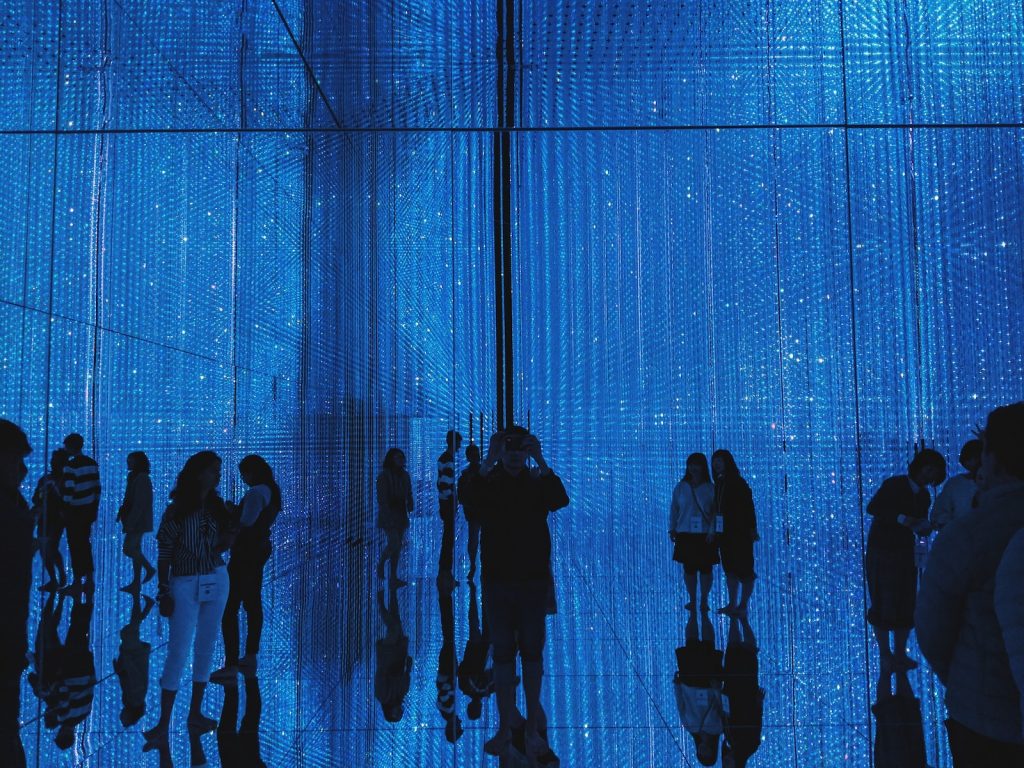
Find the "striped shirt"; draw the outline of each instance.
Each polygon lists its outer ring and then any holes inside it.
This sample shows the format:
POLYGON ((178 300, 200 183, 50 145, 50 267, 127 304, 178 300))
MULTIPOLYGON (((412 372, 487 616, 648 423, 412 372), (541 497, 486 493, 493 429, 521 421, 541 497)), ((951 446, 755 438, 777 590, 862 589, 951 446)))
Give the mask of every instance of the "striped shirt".
POLYGON ((449 502, 454 500, 455 487, 455 465, 454 458, 451 452, 446 451, 438 458, 437 467, 437 485, 439 501, 444 502, 449 502))
POLYGON ((94 510, 98 507, 101 489, 99 472, 97 463, 90 457, 80 454, 68 458, 62 474, 62 491, 64 504, 72 511, 94 510))
POLYGON ((224 566, 224 561, 217 549, 220 533, 220 526, 206 506, 182 519, 178 519, 173 502, 164 513, 157 535, 159 561, 171 561, 171 576, 181 577, 212 573, 216 567, 224 566))

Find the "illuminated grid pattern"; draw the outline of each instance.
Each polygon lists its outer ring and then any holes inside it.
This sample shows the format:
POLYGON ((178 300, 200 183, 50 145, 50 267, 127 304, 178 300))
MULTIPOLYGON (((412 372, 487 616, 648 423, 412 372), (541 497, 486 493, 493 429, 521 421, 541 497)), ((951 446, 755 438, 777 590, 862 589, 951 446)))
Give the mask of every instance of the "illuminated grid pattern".
MULTIPOLYGON (((991 406, 1020 398, 1024 366, 1022 229, 1024 66, 1022 5, 1001 0, 897 2, 574 2, 520 2, 518 131, 513 137, 517 414, 528 412, 575 501, 555 530, 566 583, 557 672, 587 676, 585 686, 553 686, 554 722, 598 728, 675 715, 665 673, 681 635, 663 522, 667 498, 689 451, 731 447, 755 487, 762 533, 755 614, 768 699, 762 765, 867 764, 870 696, 860 567, 863 501, 924 436, 951 457, 991 406), (629 672, 648 682, 653 705, 620 711, 601 679, 629 672)), ((273 640, 302 686, 278 685, 274 706, 298 708, 301 724, 376 728, 368 689, 339 684, 367 667, 378 628, 366 578, 373 474, 387 445, 406 445, 416 483, 423 572, 431 567, 433 462, 444 430, 494 403, 491 133, 497 119, 492 2, 340 3, 263 0, 186 4, 169 0, 20 0, 0 20, 0 414, 25 425, 35 446, 31 477, 66 431, 82 431, 109 481, 96 547, 101 578, 116 582, 121 566, 114 518, 124 453, 141 446, 152 456, 156 488, 165 490, 186 455, 199 447, 220 450, 230 463, 252 450, 271 459, 297 512, 281 521, 273 566, 273 640)), ((444 755, 444 738, 379 734, 360 745, 340 732, 296 743, 310 755, 376 755, 377 765, 444 755)), ((678 754, 679 732, 644 751, 587 737, 574 755, 592 765, 678 754)), ((942 765, 939 693, 926 674, 918 677, 932 760, 942 765)), ((108 672, 122 615, 102 602, 97 609, 97 667, 108 672)), ((424 616, 437 611, 428 589, 413 602, 424 616)), ((459 760, 476 760, 479 738, 455 750, 459 760)), ((434 649, 417 661, 429 690, 434 649)))

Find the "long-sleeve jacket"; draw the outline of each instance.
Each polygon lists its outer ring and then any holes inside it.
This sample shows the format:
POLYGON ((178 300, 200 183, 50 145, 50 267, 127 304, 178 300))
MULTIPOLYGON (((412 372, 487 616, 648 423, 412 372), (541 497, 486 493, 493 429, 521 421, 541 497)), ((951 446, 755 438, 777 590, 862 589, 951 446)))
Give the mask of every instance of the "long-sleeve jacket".
POLYGON ((968 474, 961 474, 951 478, 945 483, 934 504, 930 518, 933 525, 936 529, 941 529, 953 519, 964 516, 971 511, 975 497, 978 491, 977 481, 968 474))
POLYGON ((413 509, 413 498, 410 475, 405 471, 397 472, 386 468, 379 475, 376 482, 376 487, 378 506, 377 526, 382 529, 397 528, 407 528, 409 524, 409 514, 413 509))
POLYGON ((918 595, 915 616, 918 644, 923 654, 946 687, 946 705, 950 717, 980 734, 999 741, 1023 743, 1020 700, 994 604, 996 572, 1008 543, 1014 534, 1024 527, 1024 482, 999 485, 984 493, 979 507, 965 517, 954 520, 941 531, 934 542, 918 595))
POLYGON ((686 481, 681 479, 673 491, 669 519, 669 528, 670 532, 689 533, 707 533, 714 530, 715 508, 714 510, 715 493, 712 484, 707 482, 695 487, 686 481))
POLYGON ((927 490, 914 485, 908 476, 902 475, 886 479, 867 505, 867 514, 873 517, 867 543, 868 548, 899 552, 912 559, 916 540, 915 531, 897 521, 900 515, 921 520, 926 520, 931 502, 931 497, 927 490))
POLYGON ((547 520, 549 513, 569 505, 569 498, 562 482, 554 472, 540 473, 524 469, 515 477, 499 465, 486 476, 476 475, 462 488, 463 498, 478 511, 481 528, 481 554, 482 578, 487 581, 519 582, 550 580, 551 538, 547 520))
POLYGON ((125 533, 141 533, 153 531, 153 489, 151 480, 148 472, 132 472, 129 476, 126 486, 125 496, 118 517, 121 522, 125 533))
POLYGON ((725 538, 740 541, 749 541, 754 539, 757 528, 756 516, 752 492, 746 481, 739 474, 731 474, 717 481, 714 488, 715 511, 723 517, 723 534, 725 538))
POLYGON ((1017 688, 1023 722, 1024 724, 1024 530, 1020 530, 1013 538, 1003 554, 997 573, 994 597, 995 608, 1014 681, 1017 688))
POLYGON ((27 625, 32 574, 32 541, 33 519, 28 506, 18 490, 0 488, 0 593, 0 614, 4 618, 0 625, 0 668, 6 681, 19 674, 24 670, 27 647, 27 625))

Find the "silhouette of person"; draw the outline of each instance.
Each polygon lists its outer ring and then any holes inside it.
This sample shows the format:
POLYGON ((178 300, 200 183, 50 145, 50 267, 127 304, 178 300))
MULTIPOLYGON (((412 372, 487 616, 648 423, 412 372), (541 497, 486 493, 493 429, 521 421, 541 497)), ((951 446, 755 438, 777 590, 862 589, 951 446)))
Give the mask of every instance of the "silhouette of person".
POLYGON ((62 477, 63 506, 68 546, 74 579, 65 589, 70 593, 94 589, 94 565, 91 539, 92 527, 97 518, 101 491, 99 468, 96 461, 83 452, 84 440, 80 434, 72 433, 65 438, 63 445, 68 454, 62 477))
POLYGON ((405 535, 410 523, 409 515, 413 508, 413 496, 410 476, 405 468, 406 460, 405 453, 394 447, 388 450, 384 458, 382 470, 376 481, 376 489, 378 505, 377 527, 385 532, 386 542, 377 564, 377 579, 383 579, 385 562, 390 562, 390 586, 394 588, 406 586, 407 582, 398 578, 397 572, 405 535))
POLYGON ((157 566, 159 579, 158 600, 161 614, 171 620, 161 682, 160 716, 157 725, 144 733, 148 749, 166 741, 175 700, 191 644, 193 650, 191 704, 187 722, 189 729, 200 733, 212 731, 218 722, 202 713, 202 701, 209 679, 213 651, 229 591, 228 577, 222 555, 230 546, 234 534, 225 505, 216 490, 221 478, 221 458, 213 451, 202 451, 188 458, 171 493, 171 503, 164 512, 157 535, 159 550, 157 566))
POLYGON ((119 510, 117 518, 121 524, 124 533, 123 554, 133 562, 133 580, 121 589, 128 592, 138 591, 143 583, 149 582, 157 572, 143 553, 142 546, 143 534, 153 531, 153 490, 150 478, 150 463, 148 457, 143 451, 131 452, 127 457, 128 474, 124 499, 119 510), (142 576, 143 569, 146 575, 142 576))
POLYGON ((547 740, 547 719, 541 704, 546 611, 551 601, 551 543, 548 514, 570 504, 561 480, 546 463, 539 440, 526 429, 516 426, 493 435, 479 474, 466 485, 466 499, 479 511, 481 526, 481 556, 483 600, 493 649, 495 690, 499 713, 499 731, 483 745, 486 753, 499 756, 511 743, 514 729, 523 729, 526 756, 543 764, 558 761, 547 740), (525 723, 516 706, 516 655, 522 659, 522 677, 527 713, 525 723), (531 457, 537 465, 532 471, 525 466, 531 457))
POLYGON ((490 651, 490 640, 485 618, 481 627, 476 584, 470 580, 469 585, 469 634, 457 672, 459 688, 469 699, 467 706, 467 717, 471 720, 477 720, 482 716, 482 701, 494 691, 493 671, 487 664, 490 651))
POLYGON ((906 670, 895 671, 895 695, 890 685, 891 675, 883 673, 878 682, 876 700, 871 709, 875 719, 874 763, 877 768, 927 768, 923 727, 920 701, 915 697, 906 670))
POLYGON ((945 458, 932 449, 923 449, 916 454, 908 468, 908 474, 895 476, 884 481, 867 506, 867 512, 872 518, 867 545, 865 571, 870 602, 867 618, 873 629, 879 647, 881 668, 884 674, 901 669, 909 670, 917 667, 917 663, 907 656, 906 644, 914 623, 914 613, 917 589, 917 565, 915 559, 916 535, 925 535, 930 529, 927 516, 932 499, 926 487, 939 485, 946 476, 945 458), (889 641, 890 632, 894 638, 892 647, 889 641))
POLYGON ((472 443, 464 450, 468 465, 460 474, 457 486, 458 501, 462 504, 464 513, 468 526, 468 534, 467 552, 470 562, 468 578, 473 579, 476 572, 476 564, 480 535, 480 524, 478 514, 471 503, 467 505, 463 491, 470 478, 479 475, 481 462, 480 447, 472 443))
POLYGON ((714 475, 715 507, 723 522, 722 534, 718 537, 722 566, 726 576, 729 599, 729 604, 718 611, 723 614, 745 616, 756 578, 754 567, 754 544, 759 538, 755 511, 751 489, 742 476, 731 453, 720 449, 712 454, 712 471, 714 475))
POLYGON ((68 750, 75 742, 75 728, 91 714, 97 678, 94 657, 90 644, 90 632, 94 603, 89 595, 76 596, 71 612, 71 620, 61 656, 59 679, 55 694, 54 718, 57 729, 55 743, 62 750, 68 750))
POLYGON ((453 574, 456 498, 456 468, 455 455, 461 446, 462 436, 457 431, 451 430, 446 433, 446 450, 437 458, 437 486, 439 505, 439 515, 442 521, 442 539, 438 565, 438 576, 443 577, 454 586, 458 584, 453 574))
POLYGON ((729 622, 728 639, 724 660, 724 677, 723 694, 728 703, 728 713, 724 722, 724 737, 722 747, 722 768, 744 768, 751 757, 761 746, 763 727, 763 710, 765 693, 759 684, 759 672, 758 649, 755 636, 745 616, 732 615, 729 622))
POLYGON ((967 515, 973 508, 978 489, 977 476, 981 465, 982 441, 973 438, 964 444, 959 455, 959 462, 966 472, 949 478, 936 499, 932 509, 931 518, 932 527, 936 530, 940 530, 952 520, 967 515))
POLYGON ((1020 701, 1022 723, 1024 723, 1024 529, 1014 535, 1003 555, 997 572, 994 594, 994 605, 1009 663, 1020 701))
POLYGON ((62 448, 51 453, 50 470, 40 478, 33 494, 33 514, 37 522, 37 533, 41 556, 44 568, 50 580, 39 587, 40 591, 48 592, 65 587, 67 577, 60 545, 65 526, 64 520, 62 487, 63 469, 68 453, 62 448))
POLYGON ((215 679, 233 678, 240 669, 256 669, 264 619, 262 597, 264 570, 272 551, 271 529, 282 507, 281 493, 271 467, 263 458, 257 455, 248 455, 238 464, 242 479, 249 488, 239 506, 231 505, 231 509, 239 516, 239 528, 237 537, 232 547, 228 568, 230 590, 222 622, 226 665, 211 676, 215 679), (246 612, 247 622, 246 653, 240 659, 239 609, 244 606, 246 612))
POLYGON ((715 492, 710 480, 707 458, 703 453, 694 453, 687 457, 685 474, 673 491, 669 519, 669 535, 674 544, 673 559, 684 566, 684 581, 689 599, 685 609, 694 610, 696 603, 699 576, 700 601, 699 606, 702 611, 708 609, 708 598, 712 584, 713 567, 718 561, 714 496, 715 492))
POLYGON ((410 688, 413 659, 409 654, 409 637, 404 633, 397 598, 396 587, 392 585, 389 591, 389 605, 385 604, 383 590, 378 590, 376 597, 379 611, 385 625, 386 632, 384 637, 377 640, 375 645, 376 663, 374 678, 374 694, 381 707, 385 720, 392 723, 400 722, 404 713, 404 699, 410 688))
POLYGON ((139 591, 133 591, 132 596, 132 609, 128 623, 120 631, 120 641, 118 657, 113 660, 113 668, 118 680, 122 696, 122 708, 119 719, 126 729, 140 721, 145 712, 148 687, 151 650, 151 644, 142 640, 140 633, 141 626, 156 603, 149 595, 140 597, 139 591))
POLYGON ((714 766, 718 759, 720 741, 724 728, 722 652, 715 648, 714 628, 707 614, 701 611, 701 624, 699 636, 697 613, 691 610, 687 621, 684 645, 676 649, 677 670, 673 680, 677 704, 682 724, 692 736, 695 746, 697 758, 701 765, 714 766))
POLYGON ((436 704, 438 711, 445 723, 445 734, 448 741, 453 744, 462 736, 463 728, 457 710, 457 673, 458 661, 455 648, 454 611, 452 591, 442 578, 438 578, 437 589, 442 631, 442 644, 438 658, 436 680, 437 693, 436 704))
POLYGON ((978 507, 964 517, 954 519, 938 534, 922 579, 915 616, 920 650, 944 686, 947 714, 946 729, 955 766, 1024 766, 1024 729, 1019 694, 995 606, 995 593, 998 569, 1010 541, 1024 526, 1024 401, 995 409, 989 414, 983 434, 982 466, 979 474, 982 484, 978 507))
POLYGON ((25 765, 25 756, 19 733, 20 697, 21 676, 25 669, 28 644, 27 625, 32 574, 31 563, 33 556, 33 519, 29 506, 19 490, 28 472, 24 459, 32 450, 25 433, 16 424, 0 418, 0 586, 0 659, 0 763, 11 768, 20 768, 25 765))
POLYGON ((220 720, 216 733, 217 742, 222 768, 266 768, 266 763, 262 760, 259 732, 262 709, 262 700, 260 684, 255 669, 244 669, 243 674, 245 694, 245 707, 241 722, 238 725, 239 689, 236 678, 232 678, 225 687, 223 707, 220 720))

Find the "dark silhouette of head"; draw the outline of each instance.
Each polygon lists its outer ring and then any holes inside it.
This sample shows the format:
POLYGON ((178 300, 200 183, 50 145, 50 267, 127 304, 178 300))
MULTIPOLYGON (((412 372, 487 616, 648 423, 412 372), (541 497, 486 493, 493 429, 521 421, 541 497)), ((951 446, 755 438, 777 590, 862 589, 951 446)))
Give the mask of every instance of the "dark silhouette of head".
POLYGON ((186 462, 178 476, 170 495, 176 506, 179 515, 186 516, 197 510, 202 504, 204 498, 210 493, 214 493, 220 478, 221 459, 214 451, 201 451, 191 456, 186 462))
POLYGON ((272 468, 264 458, 258 455, 251 454, 244 457, 238 464, 239 471, 243 478, 252 485, 272 485, 276 484, 274 474, 272 468))
POLYGON ((933 449, 923 448, 916 453, 909 466, 909 474, 915 483, 922 486, 932 485, 937 486, 945 480, 947 472, 946 462, 943 456, 933 449))
POLYGON ((127 464, 130 472, 151 472, 151 466, 148 456, 143 451, 136 451, 128 454, 127 459, 127 464))
POLYGON ((141 705, 124 706, 120 713, 120 720, 123 726, 127 728, 138 723, 141 719, 145 712, 145 704, 141 705))
POLYGON ((692 485, 699 485, 709 481, 710 477, 708 466, 708 461, 706 455, 702 453, 692 453, 687 457, 686 464, 686 471, 684 477, 684 481, 692 485))
POLYGON ((23 459, 33 451, 24 431, 17 425, 7 419, 0 419, 0 487, 9 490, 17 490, 27 474, 27 468, 23 459))
POLYGON ((404 714, 404 709, 401 702, 393 703, 383 708, 383 713, 386 721, 392 723, 396 723, 400 721, 404 714))
POLYGON ((63 448, 58 448, 52 452, 50 460, 50 470, 52 475, 60 475, 67 462, 69 455, 67 451, 63 448))
POLYGON ((734 457, 732 453, 725 449, 718 449, 712 455, 711 462, 712 470, 716 479, 721 478, 736 476, 740 474, 739 470, 734 457))
POLYGON ((446 443, 449 451, 454 452, 460 448, 463 439, 461 434, 457 431, 453 430, 449 430, 446 434, 446 443))
POLYGON ((75 455, 82 452, 84 448, 84 440, 83 436, 77 433, 71 433, 64 438, 63 445, 71 454, 75 455))
POLYGON ((478 698, 471 699, 467 705, 467 715, 468 719, 474 721, 479 719, 482 715, 482 699, 478 698))
POLYGON ((385 470, 399 471, 404 470, 406 458, 404 452, 400 449, 396 447, 392 447, 386 453, 382 465, 385 470))
POLYGON ((966 442, 961 449, 958 459, 961 466, 974 476, 980 468, 982 459, 983 445, 981 439, 973 439, 966 442))
POLYGON ((1024 401, 994 409, 988 416, 985 428, 982 436, 983 446, 981 475, 986 486, 1024 480, 1024 443, 1020 437, 1024 432, 1024 401))
POLYGON ((701 765, 706 766, 713 766, 717 763, 719 747, 719 735, 700 732, 692 735, 696 749, 697 758, 701 765))
POLYGON ((528 440, 533 436, 526 428, 518 425, 513 425, 504 431, 502 441, 502 465, 514 474, 522 470, 528 457, 528 440))
POLYGON ((481 454, 480 447, 474 443, 470 443, 465 450, 465 459, 472 464, 477 464, 481 462, 481 454))

